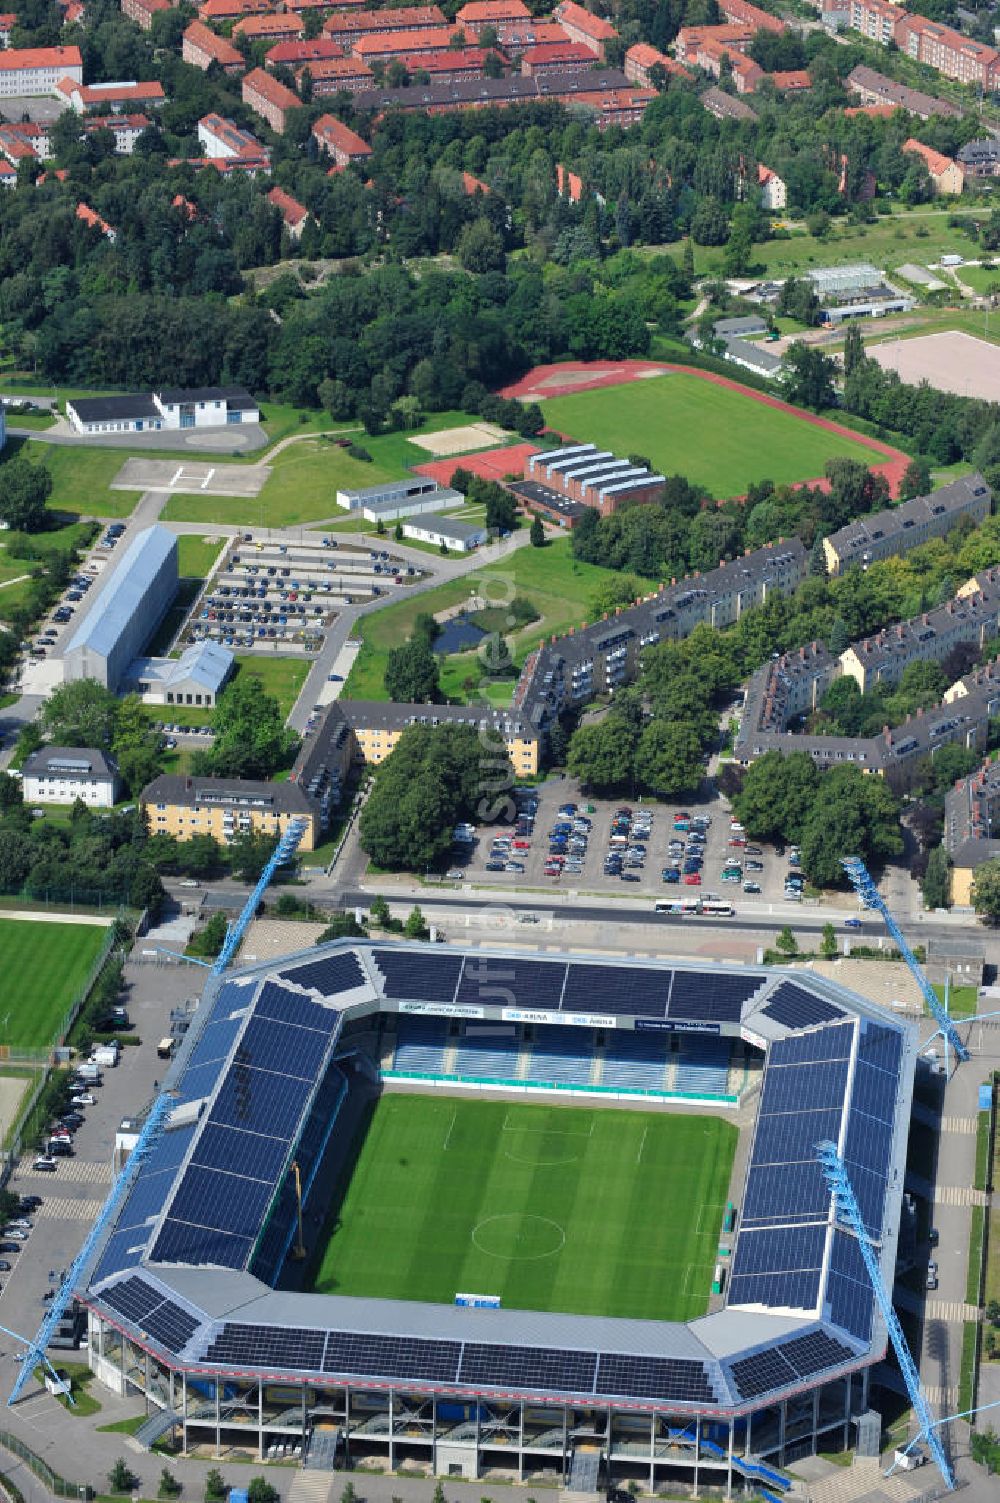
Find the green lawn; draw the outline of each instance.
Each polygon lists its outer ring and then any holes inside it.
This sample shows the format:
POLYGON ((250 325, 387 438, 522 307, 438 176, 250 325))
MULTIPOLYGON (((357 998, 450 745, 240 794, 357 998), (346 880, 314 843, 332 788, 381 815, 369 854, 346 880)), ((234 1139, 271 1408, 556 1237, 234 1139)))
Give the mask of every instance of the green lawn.
POLYGON ((224 538, 203 538, 192 535, 180 535, 178 539, 178 561, 179 573, 181 577, 204 579, 208 574, 217 557, 228 540, 224 538))
POLYGON ((24 457, 46 466, 53 478, 53 489, 47 506, 53 510, 103 518, 128 517, 140 498, 138 492, 111 491, 109 486, 129 456, 123 450, 106 448, 79 446, 59 446, 28 440, 23 442, 20 452, 24 457))
POLYGON ((0 919, 0 973, 12 979, 0 1008, 0 1043, 18 1047, 44 1047, 53 1043, 58 1026, 83 985, 106 938, 105 926, 36 922, 0 919))
MULTIPOLYGON (((978 1001, 978 989, 974 986, 957 986, 953 985, 950 989, 949 998, 949 1010, 952 1017, 959 1019, 971 1017, 976 1013, 978 1001)), ((940 984, 935 984, 934 989, 938 996, 939 1000, 944 1001, 944 987, 940 984)))
POLYGON ((718 499, 744 493, 750 483, 769 477, 778 485, 822 476, 827 458, 845 456, 870 464, 881 458, 859 440, 847 439, 697 376, 675 373, 654 379, 548 399, 541 404, 548 425, 581 442, 592 442, 619 455, 642 454, 663 474, 680 474, 705 486, 718 499))
POLYGON ((506 1307, 663 1320, 688 1320, 706 1312, 737 1135, 734 1125, 712 1117, 388 1095, 378 1101, 342 1201, 332 1208, 325 1247, 312 1287, 322 1293, 450 1303, 458 1290, 498 1294, 506 1307))
MULTIPOLYGON (((620 580, 621 574, 574 559, 568 539, 552 540, 543 550, 524 546, 492 567, 451 581, 359 619, 357 627, 364 641, 343 689, 346 697, 361 699, 386 699, 383 681, 387 652, 407 639, 418 613, 434 613, 463 602, 474 592, 499 605, 516 594, 530 599, 540 618, 508 637, 516 662, 521 663, 525 655, 545 638, 592 619, 591 600, 598 588, 609 580, 620 580)), ((461 699, 468 693, 463 682, 472 677, 478 690, 481 678, 475 652, 449 658, 443 672, 447 693, 461 699)), ((655 588, 655 581, 638 581, 644 590, 655 588)))
POLYGON ((263 654, 249 654, 236 657, 237 671, 242 678, 259 678, 266 693, 277 699, 286 718, 292 709, 313 664, 313 658, 269 657, 263 654))

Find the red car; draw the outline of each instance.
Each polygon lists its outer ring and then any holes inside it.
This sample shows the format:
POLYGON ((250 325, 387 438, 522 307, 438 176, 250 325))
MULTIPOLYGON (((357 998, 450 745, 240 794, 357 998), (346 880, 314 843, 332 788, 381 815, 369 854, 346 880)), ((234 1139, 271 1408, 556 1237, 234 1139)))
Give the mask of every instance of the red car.
POLYGON ((701 877, 699 873, 696 872, 687 874, 683 878, 684 885, 701 886, 701 877))
POLYGON ((512 843, 515 850, 529 850, 531 846, 530 840, 523 838, 515 838, 512 843))

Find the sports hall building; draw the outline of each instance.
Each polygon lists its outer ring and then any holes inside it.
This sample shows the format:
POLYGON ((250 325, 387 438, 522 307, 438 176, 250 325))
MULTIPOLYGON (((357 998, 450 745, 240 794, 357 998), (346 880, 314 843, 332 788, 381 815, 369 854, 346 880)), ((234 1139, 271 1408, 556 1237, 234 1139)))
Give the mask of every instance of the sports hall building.
POLYGON ((805 1454, 853 1445, 853 1423, 869 1409, 869 1375, 886 1351, 886 1333, 855 1237, 835 1218, 814 1145, 837 1143, 887 1282, 893 1280, 917 1039, 915 1029, 823 978, 776 969, 519 953, 410 944, 343 941, 211 979, 164 1083, 171 1111, 108 1220, 77 1294, 89 1309, 89 1363, 103 1384, 147 1402, 144 1444, 174 1431, 186 1451, 225 1456, 229 1451, 323 1467, 365 1465, 585 1488, 634 1478, 647 1488, 780 1493, 788 1484, 780 1469, 805 1454), (296 1176, 307 1222, 323 1212, 330 1165, 352 1140, 366 1106, 381 1089, 497 1093, 523 1098, 736 1112, 742 1129, 731 1186, 735 1215, 718 1216, 724 1291, 706 1299, 707 1313, 685 1324, 298 1292, 296 1176))

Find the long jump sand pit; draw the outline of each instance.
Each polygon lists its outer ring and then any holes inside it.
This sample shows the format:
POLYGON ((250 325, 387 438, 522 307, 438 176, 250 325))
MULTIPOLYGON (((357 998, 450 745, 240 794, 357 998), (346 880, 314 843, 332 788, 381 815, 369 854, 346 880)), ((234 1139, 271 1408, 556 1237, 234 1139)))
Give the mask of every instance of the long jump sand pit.
POLYGON ((960 331, 945 331, 909 339, 891 340, 866 346, 866 354, 887 371, 895 371, 904 383, 916 385, 923 381, 938 390, 991 401, 1000 400, 1000 346, 960 331))
POLYGON ((410 435, 410 442, 435 456, 446 457, 494 446, 508 436, 507 430, 488 422, 479 422, 426 434, 410 435))

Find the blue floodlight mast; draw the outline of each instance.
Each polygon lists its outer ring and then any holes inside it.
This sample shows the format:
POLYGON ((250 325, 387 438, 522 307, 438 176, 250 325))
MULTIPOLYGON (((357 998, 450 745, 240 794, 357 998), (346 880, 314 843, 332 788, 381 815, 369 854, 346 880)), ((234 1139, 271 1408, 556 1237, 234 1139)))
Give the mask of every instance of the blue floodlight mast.
POLYGON ((817 1145, 816 1152, 831 1192, 837 1219, 854 1233, 861 1253, 920 1428, 918 1438, 926 1443, 948 1489, 953 1490, 955 1486, 954 1475, 921 1387, 920 1377, 882 1276, 878 1260, 865 1226, 845 1164, 833 1142, 824 1142, 817 1145))
POLYGON ((889 932, 917 983, 932 1015, 937 1022, 947 1051, 949 1046, 954 1049, 957 1058, 963 1062, 969 1059, 969 1052, 959 1036, 952 1020, 938 998, 862 860, 857 857, 844 857, 841 864, 865 908, 879 912, 889 932))
MULTIPOLYGON (((28 1347, 8 1401, 8 1407, 17 1401, 29 1377, 40 1362, 47 1366, 46 1351, 98 1242, 117 1213, 139 1170, 155 1143, 173 1103, 172 1093, 164 1092, 154 1101, 128 1159, 113 1185, 101 1212, 64 1279, 33 1341, 28 1347)), ((212 968, 213 975, 221 974, 234 956, 276 870, 294 854, 306 829, 305 820, 294 820, 284 831, 236 922, 229 927, 222 949, 212 968)))

